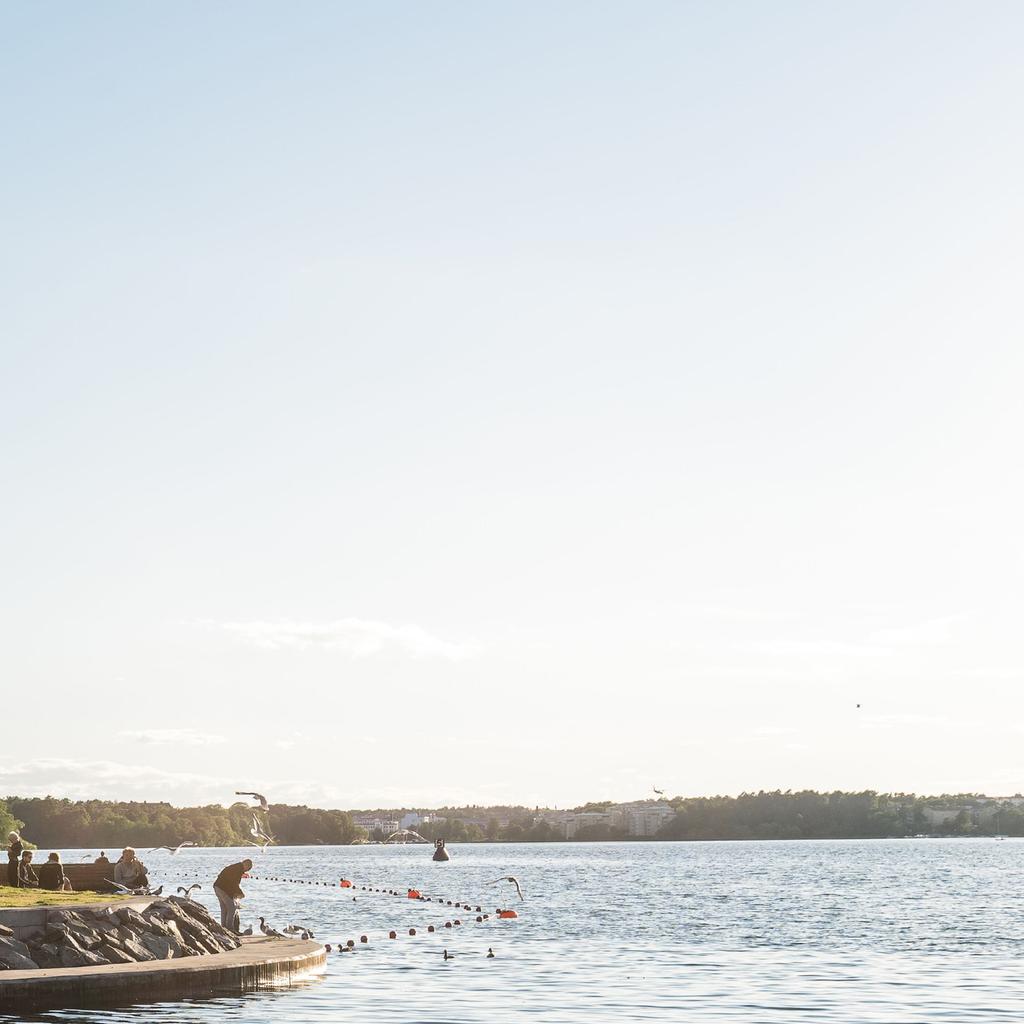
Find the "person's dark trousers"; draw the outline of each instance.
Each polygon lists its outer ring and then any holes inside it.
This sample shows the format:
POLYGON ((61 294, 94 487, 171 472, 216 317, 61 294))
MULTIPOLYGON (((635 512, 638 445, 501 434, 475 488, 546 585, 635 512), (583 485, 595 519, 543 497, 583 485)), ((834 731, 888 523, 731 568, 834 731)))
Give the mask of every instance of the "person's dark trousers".
POLYGON ((20 887, 19 866, 17 862, 9 862, 7 868, 7 885, 13 887, 20 887))

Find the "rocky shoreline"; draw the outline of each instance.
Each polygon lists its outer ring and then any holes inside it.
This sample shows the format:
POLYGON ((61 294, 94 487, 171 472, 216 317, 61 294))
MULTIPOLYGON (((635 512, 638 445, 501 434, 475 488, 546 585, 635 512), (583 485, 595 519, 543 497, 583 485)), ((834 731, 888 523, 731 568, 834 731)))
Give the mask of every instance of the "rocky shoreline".
POLYGON ((212 955, 237 949, 241 944, 238 936, 220 925, 202 905, 188 899, 173 896, 152 903, 141 912, 131 907, 113 907, 55 911, 50 914, 46 928, 23 942, 14 939, 11 930, 0 926, 0 971, 104 966, 212 955))

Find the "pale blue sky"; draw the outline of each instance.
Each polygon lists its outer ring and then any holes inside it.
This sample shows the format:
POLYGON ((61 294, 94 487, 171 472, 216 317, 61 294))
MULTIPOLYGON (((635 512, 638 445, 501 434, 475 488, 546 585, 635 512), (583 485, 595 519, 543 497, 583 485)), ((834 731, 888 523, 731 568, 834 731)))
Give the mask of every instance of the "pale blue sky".
POLYGON ((0 578, 4 680, 44 716, 2 730, 0 791, 225 800, 237 781, 277 797, 342 806, 505 800, 563 805, 593 798, 795 787, 1024 790, 1017 750, 1024 711, 1024 661, 1018 643, 1024 569, 1020 298, 1024 163, 1024 10, 1018 4, 860 3, 257 4, 6 3, 0 9, 0 306, 2 310, 0 578), (74 696, 81 689, 111 695, 105 711, 74 696))

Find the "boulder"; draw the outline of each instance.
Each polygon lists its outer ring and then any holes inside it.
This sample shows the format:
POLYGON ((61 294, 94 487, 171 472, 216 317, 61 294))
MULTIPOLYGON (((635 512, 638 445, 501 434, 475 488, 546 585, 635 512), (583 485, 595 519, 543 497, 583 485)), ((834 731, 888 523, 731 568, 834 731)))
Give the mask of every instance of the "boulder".
POLYGON ((31 970, 37 967, 36 963, 29 955, 29 949, 25 944, 10 938, 0 938, 0 961, 6 968, 14 970, 31 970))
POLYGON ((145 948, 151 952, 156 959, 164 960, 173 958, 174 952, 170 941, 165 935, 151 934, 146 934, 141 937, 141 941, 145 948))
POLYGON ((137 962, 123 950, 116 946, 110 944, 106 944, 101 946, 95 951, 97 955, 103 957, 106 962, 110 964, 127 963, 137 962))
POLYGON ((57 945, 45 943, 42 943, 32 949, 32 958, 38 967, 44 969, 61 967, 60 949, 57 945))
POLYGON ((106 963, 100 957, 86 950, 81 950, 68 945, 60 949, 59 957, 61 966, 67 968, 92 966, 106 963))

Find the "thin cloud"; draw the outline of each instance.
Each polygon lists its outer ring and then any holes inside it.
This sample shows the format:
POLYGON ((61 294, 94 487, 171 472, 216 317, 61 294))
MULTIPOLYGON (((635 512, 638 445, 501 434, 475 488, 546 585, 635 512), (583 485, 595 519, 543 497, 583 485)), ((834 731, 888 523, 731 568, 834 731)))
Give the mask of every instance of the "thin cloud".
POLYGON ((23 797, 54 795, 76 799, 160 799, 175 802, 225 802, 235 786, 233 780, 215 778, 208 774, 160 769, 146 765, 121 763, 104 760, 79 760, 67 758, 39 758, 15 763, 0 763, 0 792, 23 797))
POLYGON ((441 658, 454 661, 463 660, 477 654, 476 644, 445 640, 414 624, 394 625, 380 621, 346 618, 327 622, 269 621, 204 623, 208 627, 217 628, 255 646, 273 650, 300 650, 313 649, 338 650, 354 658, 363 658, 390 652, 397 652, 419 658, 441 658))
POLYGON ((948 643, 955 639, 956 628, 968 619, 967 613, 956 613, 901 627, 879 629, 870 635, 870 641, 885 645, 901 646, 930 646, 948 643))
POLYGON ((139 742, 155 745, 209 746, 224 743, 226 738, 221 735, 203 732, 189 728, 152 728, 135 730, 123 730, 118 733, 119 736, 139 742))

